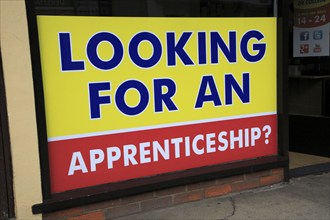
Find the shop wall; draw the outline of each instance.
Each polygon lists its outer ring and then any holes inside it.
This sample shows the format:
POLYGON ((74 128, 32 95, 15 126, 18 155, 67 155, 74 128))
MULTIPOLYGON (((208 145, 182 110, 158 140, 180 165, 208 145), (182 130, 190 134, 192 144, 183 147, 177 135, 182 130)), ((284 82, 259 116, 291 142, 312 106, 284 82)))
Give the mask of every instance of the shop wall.
POLYGON ((12 1, 6 0, 0 0, 0 18, 1 24, 0 43, 3 65, 4 77, 6 92, 8 115, 11 150, 13 173, 13 181, 15 208, 16 217, 19 219, 36 219, 41 218, 41 215, 33 215, 31 207, 34 204, 42 202, 41 184, 38 145, 34 99, 30 52, 27 23, 26 16, 25 1, 21 0, 12 1))

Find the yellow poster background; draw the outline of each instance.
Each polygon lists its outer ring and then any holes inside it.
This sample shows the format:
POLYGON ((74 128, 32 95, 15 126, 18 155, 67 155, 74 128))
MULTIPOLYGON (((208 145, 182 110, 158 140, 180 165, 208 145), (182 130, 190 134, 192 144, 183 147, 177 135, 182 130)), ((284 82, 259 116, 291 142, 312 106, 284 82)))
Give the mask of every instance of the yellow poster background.
MULTIPOLYGON (((91 17, 37 16, 38 28, 47 125, 48 138, 134 128, 195 121, 276 111, 276 18, 139 18, 117 17, 91 17), (119 66, 109 71, 103 71, 96 68, 87 60, 86 46, 89 39, 98 32, 110 32, 119 37, 124 47, 124 57, 119 66), (150 99, 147 108, 141 114, 134 116, 123 115, 114 104, 114 94, 119 85, 130 78, 143 82, 148 87, 150 99), (151 32, 162 41, 162 56, 158 64, 150 68, 141 68, 133 64, 128 54, 128 45, 131 38, 137 33, 144 31, 151 32), (229 63, 221 52, 219 52, 219 64, 211 64, 209 41, 209 35, 210 31, 217 31, 228 44, 228 31, 236 31, 237 37, 237 63, 229 63), (175 32, 178 39, 184 31, 191 31, 192 35, 184 48, 196 65, 186 66, 177 58, 175 67, 168 67, 166 57, 166 32, 175 32), (155 113, 153 95, 153 79, 169 78, 175 81, 177 90, 172 99, 178 108, 178 111, 169 112, 165 106, 163 112, 155 113), (240 53, 240 41, 243 35, 250 30, 258 30, 265 36, 259 43, 266 43, 266 53, 261 61, 254 63, 247 62, 240 53), (224 75, 230 73, 234 75, 236 80, 242 85, 242 72, 250 72, 250 104, 244 104, 239 100, 236 94, 233 95, 233 104, 226 107, 224 93, 224 75), (111 82, 111 91, 105 91, 100 94, 111 96, 112 104, 101 106, 101 118, 96 120, 90 120, 88 89, 88 82, 111 82), (85 64, 85 71, 61 72, 61 66, 58 33, 67 32, 71 33, 72 60, 83 60, 85 64), (206 75, 212 75, 215 80, 222 105, 215 107, 212 102, 205 102, 202 108, 196 109, 194 108, 202 77, 206 75), (207 65, 198 65, 197 32, 206 31, 207 49, 207 65)), ((98 50, 101 58, 107 60, 113 56, 113 48, 108 43, 100 43, 98 50)), ((128 91, 127 96, 127 103, 133 106, 137 104, 140 96, 134 91, 128 91)), ((149 57, 153 51, 149 43, 141 43, 140 49, 143 56, 149 57)), ((249 52, 253 54, 252 45, 257 40, 249 40, 249 52)))

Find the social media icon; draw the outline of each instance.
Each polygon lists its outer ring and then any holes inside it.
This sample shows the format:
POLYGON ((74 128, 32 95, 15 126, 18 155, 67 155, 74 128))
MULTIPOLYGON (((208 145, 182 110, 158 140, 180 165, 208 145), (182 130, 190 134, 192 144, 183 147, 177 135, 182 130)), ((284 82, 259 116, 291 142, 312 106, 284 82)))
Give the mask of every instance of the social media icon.
POLYGON ((309 32, 305 31, 306 32, 301 32, 300 35, 300 40, 303 41, 307 41, 309 38, 309 32))
POLYGON ((314 53, 320 53, 322 50, 321 46, 319 44, 315 44, 314 50, 313 48, 314 53))
POLYGON ((317 30, 319 31, 314 31, 313 35, 313 39, 316 40, 321 40, 323 38, 323 34, 322 30, 317 30))
POLYGON ((307 44, 301 44, 300 47, 300 54, 304 54, 309 53, 309 45, 307 44))

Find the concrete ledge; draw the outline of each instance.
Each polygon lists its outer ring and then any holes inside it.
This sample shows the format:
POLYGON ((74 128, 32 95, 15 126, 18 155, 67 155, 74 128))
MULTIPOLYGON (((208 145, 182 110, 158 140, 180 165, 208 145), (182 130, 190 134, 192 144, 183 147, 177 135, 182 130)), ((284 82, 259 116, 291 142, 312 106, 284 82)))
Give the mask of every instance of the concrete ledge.
POLYGON ((295 177, 305 176, 307 175, 321 173, 325 172, 329 172, 330 170, 330 161, 329 163, 325 163, 312 165, 308 166, 291 169, 290 170, 289 172, 290 178, 295 177))

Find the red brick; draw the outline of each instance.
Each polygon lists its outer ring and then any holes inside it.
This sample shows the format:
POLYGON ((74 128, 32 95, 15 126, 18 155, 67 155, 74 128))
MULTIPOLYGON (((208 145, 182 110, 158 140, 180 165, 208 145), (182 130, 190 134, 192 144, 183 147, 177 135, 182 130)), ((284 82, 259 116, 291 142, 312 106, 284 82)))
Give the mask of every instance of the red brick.
POLYGON ((118 217, 125 216, 137 213, 138 212, 140 212, 140 204, 138 203, 133 203, 131 204, 123 205, 115 207, 110 208, 105 210, 105 215, 106 219, 110 219, 118 217))
POLYGON ((99 212, 94 212, 86 214, 84 214, 82 215, 69 218, 66 220, 104 220, 105 218, 104 213, 101 211, 97 211, 99 212))
POLYGON ((116 206, 121 205, 121 199, 114 199, 116 200, 111 200, 97 203, 91 204, 85 206, 85 211, 87 212, 103 209, 112 207, 116 206))
POLYGON ((260 183, 262 186, 276 184, 274 183, 278 183, 282 181, 283 181, 283 175, 271 175, 273 176, 261 177, 260 179, 260 183))
POLYGON ((271 175, 271 170, 264 170, 266 171, 261 171, 253 173, 245 174, 245 178, 248 179, 252 179, 259 178, 264 176, 268 176, 271 175))
POLYGON ((192 191, 175 195, 174 196, 173 203, 176 204, 184 203, 189 202, 200 200, 203 198, 203 194, 202 190, 197 190, 199 191, 192 191))
POLYGON ((282 168, 275 168, 277 169, 272 169, 271 171, 273 175, 280 175, 284 176, 284 169, 282 168))
POLYGON ((232 188, 232 191, 235 192, 241 191, 244 190, 256 188, 260 186, 260 184, 259 179, 249 179, 251 180, 247 180, 240 182, 233 183, 231 184, 232 188))
POLYGON ((215 186, 217 183, 215 179, 212 180, 206 181, 205 181, 192 184, 187 185, 187 190, 190 191, 194 191, 194 190, 206 188, 211 186, 215 186))
POLYGON ((205 197, 213 197, 227 194, 232 192, 232 189, 231 185, 227 184, 223 184, 225 185, 219 185, 215 186, 205 189, 205 197))
POLYGON ((168 207, 172 205, 172 196, 169 196, 165 197, 157 198, 141 202, 141 210, 144 211, 152 210, 165 207, 168 207))
POLYGON ((154 198, 154 193, 152 192, 147 192, 149 193, 145 193, 132 196, 122 198, 122 204, 125 204, 138 202, 148 200, 154 198))
POLYGON ((43 213, 43 218, 46 219, 60 219, 62 218, 76 216, 83 213, 84 212, 84 208, 82 207, 75 207, 77 208, 72 208, 63 210, 50 213, 44 214, 43 213))
POLYGON ((192 191, 196 190, 201 189, 201 183, 199 182, 197 183, 189 184, 187 185, 187 189, 188 191, 192 191))
POLYGON ((186 192, 186 186, 184 185, 185 186, 181 186, 169 188, 162 190, 156 191, 155 193, 157 197, 164 196, 172 195, 175 194, 179 193, 186 192))
POLYGON ((201 187, 203 188, 213 186, 217 185, 216 184, 216 179, 212 179, 214 180, 205 181, 201 182, 201 187))
POLYGON ((228 184, 236 182, 243 181, 244 179, 244 175, 235 175, 237 176, 233 176, 220 179, 217 179, 217 184, 228 184))

